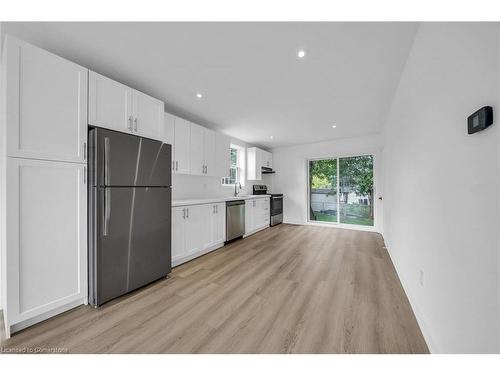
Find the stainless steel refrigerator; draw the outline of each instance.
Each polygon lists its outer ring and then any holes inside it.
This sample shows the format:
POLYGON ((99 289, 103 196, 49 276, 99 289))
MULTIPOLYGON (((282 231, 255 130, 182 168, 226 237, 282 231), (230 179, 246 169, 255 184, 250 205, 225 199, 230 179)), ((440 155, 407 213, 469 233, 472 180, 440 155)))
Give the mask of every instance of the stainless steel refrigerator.
POLYGON ((158 141, 104 129, 89 129, 89 303, 98 306, 112 299, 166 276, 171 270, 171 146, 158 141))

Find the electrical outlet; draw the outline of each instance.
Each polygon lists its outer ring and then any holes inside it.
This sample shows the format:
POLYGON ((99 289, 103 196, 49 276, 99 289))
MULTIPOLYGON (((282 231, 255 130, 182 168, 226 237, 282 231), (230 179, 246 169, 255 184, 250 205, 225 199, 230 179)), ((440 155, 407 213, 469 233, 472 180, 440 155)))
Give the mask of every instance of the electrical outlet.
POLYGON ((422 287, 424 286, 424 271, 422 270, 420 270, 419 275, 419 282, 422 287))

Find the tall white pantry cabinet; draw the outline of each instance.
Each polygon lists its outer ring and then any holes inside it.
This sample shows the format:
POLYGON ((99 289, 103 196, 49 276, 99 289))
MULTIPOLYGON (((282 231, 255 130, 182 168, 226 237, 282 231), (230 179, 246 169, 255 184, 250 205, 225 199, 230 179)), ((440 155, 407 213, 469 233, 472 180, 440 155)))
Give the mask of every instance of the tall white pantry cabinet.
POLYGON ((87 110, 88 69, 12 37, 6 35, 2 56, 2 62, 1 181, 1 266, 2 304, 7 335, 75 306, 87 303, 87 110))

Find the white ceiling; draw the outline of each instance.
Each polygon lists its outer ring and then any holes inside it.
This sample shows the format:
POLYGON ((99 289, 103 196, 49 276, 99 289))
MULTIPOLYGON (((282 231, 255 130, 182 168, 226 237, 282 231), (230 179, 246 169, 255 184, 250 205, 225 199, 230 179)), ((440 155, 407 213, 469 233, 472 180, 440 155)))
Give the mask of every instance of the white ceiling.
POLYGON ((418 26, 416 23, 2 23, 3 32, 12 34, 114 79, 164 100, 168 111, 251 143, 272 147, 363 135, 379 132, 386 117, 418 26), (297 58, 298 49, 304 49, 308 54, 301 60, 297 58), (196 98, 197 91, 204 95, 201 100, 196 98))

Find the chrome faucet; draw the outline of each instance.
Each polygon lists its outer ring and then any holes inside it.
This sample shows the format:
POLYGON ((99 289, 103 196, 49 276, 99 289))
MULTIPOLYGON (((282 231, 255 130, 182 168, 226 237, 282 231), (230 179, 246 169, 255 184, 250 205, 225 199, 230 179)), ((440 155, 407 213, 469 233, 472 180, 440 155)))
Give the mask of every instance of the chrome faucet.
POLYGON ((242 186, 241 188, 241 183, 235 183, 235 185, 234 196, 237 197, 239 192, 238 190, 237 192, 237 187, 239 184, 239 188, 241 191, 242 186))

